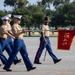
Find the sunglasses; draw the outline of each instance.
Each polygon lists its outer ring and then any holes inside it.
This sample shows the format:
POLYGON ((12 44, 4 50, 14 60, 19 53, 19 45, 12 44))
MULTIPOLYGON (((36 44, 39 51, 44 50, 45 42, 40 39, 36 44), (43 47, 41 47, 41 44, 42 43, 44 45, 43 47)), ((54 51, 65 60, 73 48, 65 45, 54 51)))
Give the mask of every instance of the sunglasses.
POLYGON ((5 19, 4 19, 3 21, 9 21, 5 19))

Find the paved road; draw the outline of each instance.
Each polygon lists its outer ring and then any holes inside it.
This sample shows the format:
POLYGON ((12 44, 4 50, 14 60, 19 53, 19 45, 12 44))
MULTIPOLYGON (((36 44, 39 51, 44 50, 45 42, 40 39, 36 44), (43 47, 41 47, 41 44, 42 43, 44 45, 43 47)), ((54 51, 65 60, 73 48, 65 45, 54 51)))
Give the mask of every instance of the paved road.
MULTIPOLYGON (((0 68, 0 75, 75 75, 75 40, 73 41, 71 49, 68 51, 61 50, 57 50, 57 37, 50 37, 52 48, 54 53, 58 58, 62 58, 62 61, 56 64, 54 64, 51 58, 48 54, 47 52, 46 60, 44 62, 43 60, 45 52, 45 50, 44 50, 40 60, 41 60, 42 64, 40 65, 32 64, 37 67, 35 70, 28 72, 27 73, 26 68, 23 62, 23 59, 22 62, 16 65, 12 65, 11 68, 13 71, 11 72, 7 72, 2 69, 3 67, 2 65, 0 68)), ((31 59, 32 63, 33 63, 35 55, 39 45, 39 37, 24 37, 24 40, 26 44, 30 59, 31 59)), ((8 57, 7 53, 5 51, 4 54, 8 57)), ((21 56, 18 52, 18 57, 21 58, 21 56)), ((1 64, 1 60, 0 62, 1 64)))

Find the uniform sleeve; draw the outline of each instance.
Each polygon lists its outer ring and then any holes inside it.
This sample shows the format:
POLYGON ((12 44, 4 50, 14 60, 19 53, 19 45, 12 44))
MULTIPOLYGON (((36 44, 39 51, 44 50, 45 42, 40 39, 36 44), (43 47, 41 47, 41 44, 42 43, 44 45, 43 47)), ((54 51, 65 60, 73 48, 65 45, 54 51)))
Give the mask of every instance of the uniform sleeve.
POLYGON ((44 34, 45 27, 46 26, 42 25, 42 31, 44 34))
POLYGON ((8 30, 12 30, 11 25, 8 25, 8 30))
POLYGON ((1 26, 0 29, 0 34, 1 38, 7 39, 7 34, 5 34, 9 31, 7 31, 7 27, 6 26, 4 27, 1 26))
POLYGON ((17 33, 17 28, 14 24, 12 27, 12 31, 14 34, 17 33))
POLYGON ((8 31, 7 30, 1 27, 1 29, 0 29, 3 34, 4 34, 8 31))

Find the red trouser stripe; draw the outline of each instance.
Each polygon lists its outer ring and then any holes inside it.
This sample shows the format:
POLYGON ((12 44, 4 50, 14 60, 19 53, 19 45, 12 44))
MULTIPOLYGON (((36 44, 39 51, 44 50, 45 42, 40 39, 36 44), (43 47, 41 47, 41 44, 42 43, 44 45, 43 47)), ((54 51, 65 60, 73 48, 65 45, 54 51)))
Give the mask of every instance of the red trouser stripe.
POLYGON ((42 40, 39 47, 38 51, 36 55, 36 62, 40 62, 38 61, 40 53, 40 52, 42 48, 44 41, 44 39, 42 39, 42 40))

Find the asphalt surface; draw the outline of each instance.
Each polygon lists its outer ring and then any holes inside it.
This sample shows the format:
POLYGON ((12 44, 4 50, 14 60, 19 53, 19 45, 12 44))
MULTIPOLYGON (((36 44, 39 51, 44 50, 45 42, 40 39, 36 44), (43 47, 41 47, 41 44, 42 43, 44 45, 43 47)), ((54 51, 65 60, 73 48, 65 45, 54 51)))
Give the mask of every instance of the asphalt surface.
MULTIPOLYGON (((27 71, 23 61, 23 59, 22 62, 16 65, 12 64, 11 68, 12 70, 12 72, 7 72, 3 70, 3 66, 4 66, 3 64, 0 68, 0 75, 75 75, 75 39, 73 42, 70 50, 68 51, 62 50, 58 50, 57 47, 57 37, 50 37, 51 45, 54 53, 57 57, 62 59, 59 63, 55 64, 54 64, 52 59, 49 55, 48 53, 47 53, 45 61, 43 61, 45 53, 45 48, 42 55, 40 59, 40 61, 43 63, 38 65, 33 63, 34 62, 34 58, 39 45, 39 37, 24 37, 24 40, 26 45, 30 60, 32 61, 33 65, 34 66, 38 67, 36 69, 31 71, 27 71)), ((22 60, 22 58, 20 54, 20 53, 17 54, 18 58, 21 58, 22 60)), ((4 50, 4 53, 8 59, 8 55, 4 50)), ((1 65, 1 60, 0 63, 1 65)))

